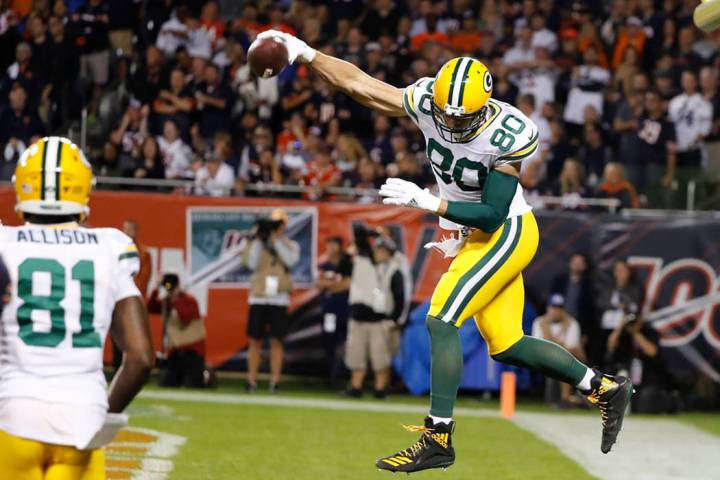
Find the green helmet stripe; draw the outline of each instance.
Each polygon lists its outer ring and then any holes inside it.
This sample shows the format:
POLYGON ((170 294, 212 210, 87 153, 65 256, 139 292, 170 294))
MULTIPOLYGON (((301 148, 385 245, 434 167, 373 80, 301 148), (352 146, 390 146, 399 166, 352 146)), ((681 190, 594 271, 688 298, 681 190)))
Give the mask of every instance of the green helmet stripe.
POLYGON ((465 86, 470 68, 473 63, 473 59, 467 59, 469 60, 466 65, 461 77, 460 89, 459 93, 459 97, 457 106, 459 107, 463 105, 463 97, 465 86))

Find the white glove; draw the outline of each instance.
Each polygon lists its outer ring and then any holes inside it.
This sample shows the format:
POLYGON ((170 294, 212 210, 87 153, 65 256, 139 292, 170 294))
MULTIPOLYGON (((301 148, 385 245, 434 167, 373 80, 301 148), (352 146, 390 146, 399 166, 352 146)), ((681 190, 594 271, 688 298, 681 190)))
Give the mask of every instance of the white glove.
POLYGON ((437 213, 441 204, 441 198, 430 193, 428 188, 422 189, 416 184, 397 178, 388 178, 380 189, 379 194, 384 197, 383 203, 387 205, 408 206, 428 211, 433 213, 437 213))
MULTIPOLYGON (((269 38, 274 38, 282 42, 285 46, 288 52, 288 58, 289 64, 293 64, 297 59, 302 63, 310 63, 316 55, 316 50, 307 45, 305 42, 290 34, 275 30, 267 30, 257 35, 257 37, 253 44, 259 40, 269 38)), ((249 48, 253 48, 252 44, 249 48)))

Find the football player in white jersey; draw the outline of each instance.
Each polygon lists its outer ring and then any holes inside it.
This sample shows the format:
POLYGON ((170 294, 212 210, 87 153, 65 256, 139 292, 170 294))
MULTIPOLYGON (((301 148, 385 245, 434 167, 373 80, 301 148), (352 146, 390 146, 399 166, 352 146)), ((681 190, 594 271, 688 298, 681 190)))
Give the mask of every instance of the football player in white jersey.
POLYGON ((154 364, 154 354, 145 305, 132 279, 139 267, 137 250, 131 239, 115 228, 86 228, 79 225, 89 213, 88 203, 93 181, 91 167, 78 147, 63 137, 45 137, 30 146, 20 158, 15 170, 16 210, 25 223, 17 227, 0 226, 0 260, 8 274, 9 288, 0 323, 0 470, 2 478, 30 480, 93 480, 106 478, 102 445, 108 442, 127 419, 120 414, 144 384, 154 364), (108 391, 102 368, 103 345, 109 330, 124 354, 123 362, 108 391))
POLYGON ((385 204, 415 207, 439 215, 441 228, 458 231, 458 238, 434 244, 454 260, 435 288, 427 320, 432 349, 430 413, 423 426, 409 428, 422 433, 420 439, 408 448, 377 460, 376 466, 384 470, 410 472, 433 468, 446 468, 454 463, 452 413, 462 372, 462 355, 457 328, 471 316, 488 344, 490 354, 498 361, 533 369, 577 387, 600 407, 603 420, 602 452, 607 453, 615 442, 633 389, 629 379, 605 375, 584 365, 559 345, 523 334, 522 325, 524 295, 522 272, 534 255, 538 244, 538 229, 530 206, 525 202, 518 177, 522 161, 535 153, 538 143, 537 126, 515 107, 492 99, 492 76, 483 63, 468 57, 455 58, 446 63, 433 78, 423 78, 403 89, 389 85, 366 74, 352 64, 316 51, 292 35, 270 30, 257 35, 259 39, 271 38, 286 45, 290 63, 297 61, 307 64, 325 80, 363 105, 389 116, 409 116, 425 135, 429 160, 438 184, 439 196, 401 179, 389 178, 379 191, 385 204))

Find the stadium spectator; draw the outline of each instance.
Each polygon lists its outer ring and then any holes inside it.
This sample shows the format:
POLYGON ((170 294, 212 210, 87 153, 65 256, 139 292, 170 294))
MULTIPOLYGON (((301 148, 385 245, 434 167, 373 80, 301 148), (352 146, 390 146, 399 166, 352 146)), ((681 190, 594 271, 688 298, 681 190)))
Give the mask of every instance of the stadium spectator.
POLYGON ((300 259, 300 246, 287 236, 288 217, 286 212, 277 208, 271 214, 269 219, 263 219, 255 226, 252 238, 242 255, 242 263, 253 272, 250 281, 250 290, 247 334, 249 338, 248 357, 248 371, 246 389, 249 394, 257 390, 257 376, 260 366, 263 341, 268 335, 270 343, 270 365, 271 375, 269 389, 272 394, 278 391, 283 362, 283 339, 288 327, 288 315, 289 295, 293 287, 291 271, 300 259))
POLYGON ((166 120, 163 125, 163 132, 162 136, 158 136, 157 139, 165 170, 165 175, 167 179, 189 178, 193 178, 193 172, 191 166, 193 155, 192 149, 181 139, 179 131, 174 121, 170 120, 166 120))
POLYGON ((134 159, 139 156, 143 143, 148 136, 148 123, 149 109, 142 106, 139 100, 131 98, 128 103, 126 111, 123 115, 118 127, 110 133, 110 141, 119 148, 119 164, 122 170, 134 164, 134 159))
POLYGON ((592 106, 599 115, 603 115, 603 91, 610 82, 610 72, 598 64, 598 51, 596 47, 590 46, 583 52, 583 63, 573 70, 571 78, 571 89, 568 96, 563 118, 570 125, 582 125, 584 112, 587 106, 592 106))
POLYGON ((28 97, 25 89, 17 83, 11 90, 8 96, 9 105, 0 112, 0 145, 3 149, 5 162, 12 160, 13 167, 20 154, 24 151, 26 145, 30 145, 32 136, 44 134, 46 130, 35 109, 28 106, 28 97), (8 147, 16 153, 8 155, 8 147))
POLYGON ((389 237, 385 235, 376 236, 371 244, 370 233, 362 225, 353 229, 356 249, 349 292, 350 313, 346 346, 346 365, 351 371, 350 388, 344 393, 351 397, 361 397, 368 366, 374 371, 374 398, 383 399, 388 395, 386 391, 390 376, 390 368, 397 332, 397 326, 405 310, 408 299, 405 292, 404 267, 394 255, 397 249, 395 242, 389 237))
POLYGON ((235 176, 232 167, 225 162, 220 152, 214 151, 206 161, 203 166, 198 169, 195 174, 194 193, 197 195, 207 195, 215 197, 228 196, 235 183, 235 176))
POLYGON ((157 97, 159 92, 165 84, 166 78, 165 61, 161 50, 153 46, 149 46, 145 53, 145 60, 143 64, 139 65, 136 71, 132 76, 130 82, 132 95, 143 105, 150 105, 157 97))
POLYGON ((150 136, 145 138, 140 148, 134 152, 132 158, 133 162, 125 172, 124 176, 139 179, 165 179, 165 166, 161 157, 159 146, 155 138, 150 136))
POLYGON ((47 79, 49 87, 49 97, 53 103, 55 112, 50 112, 49 126, 53 130, 61 128, 70 123, 71 117, 77 107, 73 105, 72 92, 79 70, 79 58, 72 46, 70 40, 65 32, 65 25, 62 19, 56 16, 51 16, 48 21, 48 27, 50 36, 49 45, 49 59, 48 70, 50 74, 47 79))
POLYGON ((347 325, 349 313, 349 307, 348 298, 353 265, 351 256, 344 251, 342 237, 333 236, 326 239, 325 244, 325 261, 318 265, 318 278, 316 285, 322 291, 321 296, 323 316, 323 339, 331 383, 335 382, 341 370, 344 346, 347 335, 347 325))
POLYGON ((682 93, 673 98, 668 105, 668 113, 670 120, 675 124, 677 151, 677 160, 674 173, 677 184, 673 206, 677 208, 684 208, 687 204, 687 193, 688 183, 699 178, 703 155, 705 138, 711 133, 713 115, 712 104, 698 92, 697 76, 694 71, 687 70, 682 73, 682 93))
POLYGON ((658 92, 651 90, 644 95, 644 111, 637 125, 634 143, 628 162, 636 168, 640 167, 640 174, 636 177, 640 183, 638 187, 647 193, 649 205, 656 208, 671 208, 671 189, 676 170, 676 143, 676 129, 666 118, 666 110, 658 92))
POLYGON ((666 413, 674 413, 678 411, 680 405, 678 392, 673 392, 671 377, 665 366, 659 351, 659 335, 657 331, 640 317, 632 313, 624 315, 618 325, 609 336, 607 345, 608 361, 612 371, 622 375, 629 375, 637 389, 636 396, 633 400, 632 407, 633 412, 653 414, 666 413))
POLYGON ((597 187, 595 194, 598 198, 613 198, 620 201, 620 209, 631 208, 639 208, 640 204, 634 186, 626 180, 623 165, 617 162, 611 162, 606 164, 604 169, 603 180, 597 187))
MULTIPOLYGON (((565 297, 559 293, 554 293, 550 297, 545 315, 539 316, 534 320, 532 328, 532 336, 554 342, 562 346, 580 360, 585 361, 586 359, 581 339, 581 329, 578 321, 565 310, 565 297)), ((558 407, 578 406, 580 401, 575 398, 571 385, 547 378, 546 383, 545 398, 547 402, 558 407)))
POLYGON ((553 277, 550 292, 562 294, 565 303, 564 307, 567 313, 579 322, 582 338, 582 345, 592 360, 592 348, 595 329, 595 294, 591 261, 587 255, 582 253, 575 253, 570 256, 567 271, 553 277))
POLYGON ((147 302, 149 312, 161 314, 164 326, 163 349, 166 356, 164 365, 161 369, 158 381, 160 386, 167 387, 181 387, 200 388, 204 386, 205 357, 205 341, 206 335, 204 321, 200 313, 197 301, 192 295, 181 288, 178 274, 165 272, 158 285, 152 292, 147 302))
POLYGON ((643 290, 626 260, 617 260, 613 266, 612 277, 601 286, 598 292, 598 300, 599 326, 597 338, 593 341, 602 349, 598 357, 606 360, 605 356, 607 340, 611 332, 618 328, 627 314, 636 313, 640 310, 643 299, 643 290))
POLYGON ((18 85, 23 87, 32 106, 37 107, 42 87, 41 78, 35 70, 32 61, 32 50, 29 44, 25 42, 19 42, 15 49, 15 60, 6 70, 2 77, 2 81, 0 85, 0 93, 7 95, 14 87, 18 85))
POLYGON ((109 20, 107 3, 100 0, 88 0, 87 5, 81 5, 71 16, 70 28, 75 32, 75 45, 80 54, 80 73, 81 77, 90 81, 92 89, 89 111, 91 115, 97 115, 97 111, 103 86, 108 82, 110 56, 109 47, 108 26, 109 20))
POLYGON ((229 108, 231 101, 231 94, 229 89, 222 80, 219 69, 215 64, 210 63, 205 66, 203 79, 204 80, 199 89, 195 91, 195 98, 199 115, 199 125, 200 133, 203 138, 212 138, 215 132, 225 129, 230 122, 229 108))
POLYGON ((325 195, 324 188, 340 185, 342 174, 335 164, 328 146, 323 146, 308 165, 308 170, 303 180, 304 185, 311 187, 308 193, 310 199, 316 200, 321 198, 325 195))
POLYGON ((580 208, 578 201, 583 197, 586 197, 588 193, 585 182, 585 175, 583 167, 575 158, 568 158, 564 161, 562 170, 557 181, 552 187, 552 194, 556 196, 562 197, 562 209, 573 210, 580 208))
POLYGON ((186 46, 188 35, 188 29, 186 21, 190 14, 190 12, 187 6, 181 5, 174 11, 172 16, 161 26, 157 39, 156 45, 166 57, 172 57, 179 48, 186 46))
POLYGON ((583 140, 577 151, 577 159, 584 168, 588 176, 588 185, 593 187, 599 184, 606 166, 611 161, 613 154, 611 148, 603 137, 603 133, 597 123, 591 122, 584 124, 583 131, 583 140))
POLYGON ((165 120, 170 120, 174 122, 179 129, 183 137, 189 137, 191 122, 191 115, 193 114, 195 106, 195 99, 193 93, 186 85, 185 80, 186 74, 180 69, 176 68, 171 71, 169 78, 169 88, 160 90, 158 95, 153 104, 152 110, 155 115, 154 121, 159 125, 163 124, 165 120))

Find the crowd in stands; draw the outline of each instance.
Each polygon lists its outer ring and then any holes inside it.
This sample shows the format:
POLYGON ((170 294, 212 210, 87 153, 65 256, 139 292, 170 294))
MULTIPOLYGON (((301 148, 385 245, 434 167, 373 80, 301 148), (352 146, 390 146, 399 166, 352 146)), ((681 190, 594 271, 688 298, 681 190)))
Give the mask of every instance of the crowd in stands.
POLYGON ((254 77, 246 63, 246 49, 259 32, 271 28, 295 34, 322 51, 354 63, 372 75, 397 86, 409 85, 422 76, 432 76, 447 59, 468 54, 486 63, 494 77, 494 98, 516 105, 539 125, 540 152, 523 167, 522 182, 531 193, 564 196, 566 208, 577 208, 577 197, 619 198, 623 207, 684 207, 690 180, 705 180, 720 155, 720 91, 717 66, 719 34, 702 34, 691 22, 694 0, 533 1, 443 0, 216 1, 190 0, 0 0, 0 179, 10 179, 16 160, 36 136, 50 133, 79 134, 83 108, 87 113, 87 151, 98 175, 153 179, 193 179, 192 193, 211 195, 257 195, 269 184, 313 187, 295 195, 313 199, 339 197, 324 190, 331 186, 377 188, 388 175, 424 184, 434 184, 422 136, 409 118, 393 119, 377 115, 330 88, 307 67, 298 64, 267 80, 254 77))

